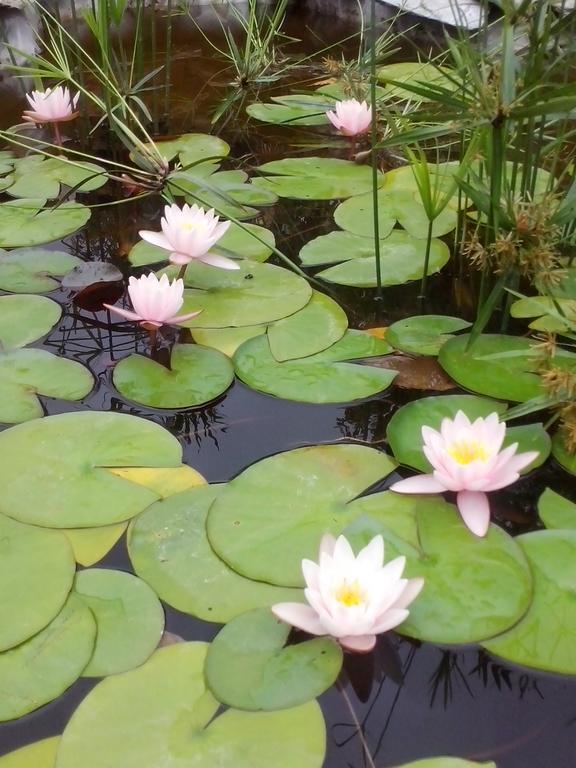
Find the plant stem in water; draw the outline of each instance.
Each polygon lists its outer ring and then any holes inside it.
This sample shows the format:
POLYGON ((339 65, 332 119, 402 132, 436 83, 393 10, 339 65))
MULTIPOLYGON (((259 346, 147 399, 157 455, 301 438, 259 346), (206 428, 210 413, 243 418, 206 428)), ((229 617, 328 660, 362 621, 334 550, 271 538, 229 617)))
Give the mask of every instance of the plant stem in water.
POLYGON ((378 177, 377 156, 375 148, 377 143, 376 82, 376 46, 377 42, 376 21, 376 0, 371 0, 371 35, 370 39, 371 49, 371 71, 370 86, 372 115, 371 136, 371 147, 372 183, 374 238, 375 262, 376 275, 377 297, 382 299, 382 282, 380 256, 378 189, 378 177))
POLYGON ((349 710, 364 752, 365 754, 367 763, 370 768, 376 768, 375 764, 366 741, 362 725, 359 720, 353 707, 352 703, 343 683, 338 680, 337 687, 341 693, 347 705, 349 710))

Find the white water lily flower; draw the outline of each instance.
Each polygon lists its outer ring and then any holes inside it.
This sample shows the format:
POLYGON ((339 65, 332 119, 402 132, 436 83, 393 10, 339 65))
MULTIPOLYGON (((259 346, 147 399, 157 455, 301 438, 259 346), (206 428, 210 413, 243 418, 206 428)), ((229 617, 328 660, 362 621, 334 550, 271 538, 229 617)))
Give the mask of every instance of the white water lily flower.
POLYGON ((229 228, 231 221, 221 222, 213 209, 207 211, 195 204, 191 206, 184 204, 181 209, 176 203, 165 207, 164 216, 161 221, 161 232, 147 231, 140 231, 139 235, 146 241, 170 252, 169 260, 173 263, 179 265, 186 265, 193 261, 197 260, 209 265, 231 270, 239 269, 239 265, 234 260, 208 252, 229 228))
POLYGON ((66 122, 76 118, 79 113, 75 111, 79 97, 79 93, 72 97, 67 87, 59 86, 55 88, 48 88, 44 91, 34 91, 26 96, 31 109, 23 112, 23 120, 40 124, 66 122))
POLYGON ((360 102, 355 99, 336 102, 334 111, 327 111, 326 116, 338 131, 344 136, 353 137, 364 133, 370 128, 372 120, 372 109, 368 105, 366 101, 360 102))
POLYGON ((402 623, 409 615, 407 607, 419 594, 425 581, 421 578, 407 579, 402 577, 406 557, 398 557, 384 565, 384 540, 379 534, 355 556, 347 539, 342 535, 337 538, 326 534, 321 541, 318 563, 305 559, 301 563, 306 584, 305 595, 309 604, 293 603, 279 603, 272 607, 273 614, 282 621, 314 635, 331 635, 346 649, 359 652, 369 652, 374 647, 377 635, 392 629, 402 623))
POLYGON ((146 328, 157 328, 165 324, 176 325, 200 314, 201 310, 183 315, 176 315, 183 303, 184 284, 182 279, 175 279, 171 284, 168 277, 165 273, 159 281, 154 272, 139 278, 130 277, 128 291, 134 310, 132 311, 106 304, 104 306, 130 320, 137 322, 146 328))

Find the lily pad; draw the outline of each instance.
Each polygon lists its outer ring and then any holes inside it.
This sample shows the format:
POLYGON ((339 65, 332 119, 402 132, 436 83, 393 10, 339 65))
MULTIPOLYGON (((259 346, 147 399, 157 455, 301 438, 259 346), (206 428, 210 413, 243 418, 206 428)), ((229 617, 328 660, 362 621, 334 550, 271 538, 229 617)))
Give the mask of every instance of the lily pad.
MULTIPOLYGON (((484 418, 496 411, 504 421, 506 407, 504 403, 468 395, 448 395, 423 398, 404 405, 394 414, 387 427, 387 437, 394 456, 401 463, 424 472, 430 472, 432 468, 422 450, 423 439, 421 434, 422 426, 426 425, 438 430, 444 418, 454 418, 459 410, 463 411, 472 421, 480 417, 484 418)), ((550 454, 551 439, 541 423, 507 428, 503 446, 518 442, 518 452, 538 450, 539 456, 520 474, 526 474, 544 463, 550 454)))
POLYGON ((405 577, 424 577, 425 587, 411 606, 409 617, 397 630, 403 634, 430 642, 442 644, 460 644, 476 642, 492 637, 514 625, 526 612, 532 597, 532 580, 529 566, 517 541, 496 525, 491 525, 487 536, 483 538, 472 535, 463 522, 456 508, 439 497, 405 496, 388 491, 356 500, 349 505, 350 524, 344 533, 358 547, 364 546, 375 534, 382 534, 386 543, 386 560, 402 555, 407 557, 405 577))
POLYGON ((507 632, 484 643, 484 647, 491 653, 510 662, 532 668, 569 675, 576 675, 576 531, 540 531, 519 536, 516 540, 521 546, 527 557, 534 576, 534 594, 529 609, 524 618, 507 632))
POLYGON ((113 474, 108 468, 129 466, 176 467, 181 463, 181 448, 177 439, 164 429, 146 420, 124 414, 92 411, 62 414, 22 424, 0 433, 0 452, 4 458, 0 465, 0 487, 4 488, 0 501, 0 512, 21 521, 48 527, 63 528, 88 527, 113 524, 133 517, 159 498, 159 494, 113 474))
POLYGON ((434 757, 413 762, 397 767, 400 768, 497 768, 496 763, 492 762, 484 762, 480 763, 454 757, 434 757))
POLYGON ((460 318, 440 315, 424 315, 409 317, 394 323, 389 327, 386 336, 387 341, 395 348, 409 354, 436 356, 443 345, 453 333, 470 327, 470 323, 460 318))
POLYGON ((278 125, 287 125, 295 127, 302 126, 327 126, 326 111, 334 104, 334 100, 326 99, 326 104, 321 104, 321 96, 300 96, 297 101, 291 104, 283 103, 254 103, 247 106, 246 111, 249 116, 261 122, 278 125))
POLYGON ((177 467, 131 467, 109 468, 110 472, 116 476, 145 487, 157 494, 159 498, 164 498, 200 485, 205 485, 207 481, 198 471, 187 465, 181 465, 177 467))
POLYGON ((266 333, 268 325, 263 324, 241 327, 240 328, 204 329, 192 329, 192 336, 195 342, 204 346, 213 348, 221 352, 229 357, 233 357, 236 351, 245 341, 259 335, 266 333))
MULTIPOLYGON (((280 197, 310 200, 325 200, 345 198, 371 191, 372 185, 372 170, 367 166, 358 165, 350 161, 332 158, 308 157, 304 158, 287 158, 266 163, 258 168, 260 172, 267 175, 252 180, 253 184, 271 191, 280 197)), ((383 176, 379 173, 379 180, 383 184, 383 176)))
POLYGON ((346 314, 337 302, 318 291, 314 291, 311 300, 303 309, 287 318, 277 321, 268 328, 268 339, 271 351, 275 359, 280 362, 297 358, 304 358, 322 351, 342 338, 347 329, 348 321, 346 314))
MULTIPOLYGON (((567 449, 564 437, 561 431, 557 431, 553 437, 552 442, 552 454, 554 458, 562 468, 571 474, 576 476, 576 452, 572 452, 567 449)), ((555 365, 558 363, 555 357, 555 365)))
POLYGON ((77 192, 89 192, 100 188, 107 182, 108 178, 106 171, 103 167, 89 162, 68 161, 62 158, 45 158, 37 153, 16 160, 9 178, 11 184, 6 190, 9 195, 19 198, 42 198, 49 199, 59 197, 62 185, 72 188, 77 192))
POLYGON ((216 765, 221 768, 320 768, 323 762, 325 747, 325 727, 320 709, 316 701, 281 712, 252 713, 230 710, 217 716, 219 704, 205 687, 204 668, 207 646, 203 643, 179 643, 159 650, 139 669, 101 681, 85 698, 73 715, 62 737, 55 768, 108 768, 113 765, 125 768, 199 768, 216 765))
MULTIPOLYGON (((186 166, 204 159, 222 158, 228 156, 231 147, 224 141, 218 137, 206 134, 188 133, 182 135, 175 139, 163 141, 156 141, 155 144, 161 156, 170 161, 178 156, 182 165, 186 166)), ((194 167, 195 173, 198 167, 194 167)))
POLYGON ((536 330, 564 333, 576 324, 576 299, 554 298, 545 296, 523 298, 513 303, 510 309, 511 316, 517 318, 537 318, 529 323, 529 327, 536 330), (557 315, 566 316, 566 323, 561 320, 557 315))
MULTIPOLYGON (((347 232, 337 231, 316 238, 305 245, 300 252, 299 256, 304 266, 315 266, 343 261, 343 263, 320 272, 317 276, 334 283, 362 287, 375 287, 377 283, 374 250, 374 244, 369 238, 347 232)), ((417 239, 405 232, 394 231, 385 239, 380 241, 380 260, 383 285, 397 285, 421 278, 424 270, 426 243, 422 240, 417 239)), ((428 273, 438 272, 450 259, 450 251, 444 242, 434 239, 431 245, 428 273)))
POLYGON ((0 654, 0 677, 3 687, 3 694, 0 700, 0 722, 12 720, 37 709, 62 694, 81 674, 92 654, 96 633, 96 624, 91 612, 73 593, 68 599, 61 611, 45 629, 17 647, 0 654))
POLYGON ((71 544, 76 562, 85 567, 89 567, 100 561, 113 547, 127 529, 127 523, 123 522, 112 525, 92 528, 63 529, 63 533, 71 544))
POLYGON ((96 283, 116 282, 122 280, 123 276, 119 269, 112 264, 105 262, 82 262, 64 277, 62 281, 62 287, 76 290, 85 288, 96 283))
POLYGON ((398 85, 392 85, 389 81, 426 86, 432 84, 452 91, 458 89, 458 81, 454 82, 450 77, 451 70, 439 67, 429 62, 399 62, 378 68, 377 77, 380 83, 386 84, 385 95, 389 98, 394 98, 406 100, 423 101, 428 100, 423 97, 398 85))
POLYGON ((291 628, 276 618, 269 609, 258 609, 238 616, 222 629, 209 647, 205 668, 206 679, 208 686, 217 699, 225 705, 247 710, 275 710, 293 707, 316 698, 333 685, 342 667, 343 655, 341 647, 331 638, 317 638, 285 647, 291 628))
POLYGON ((576 503, 562 496, 551 489, 547 488, 540 497, 538 501, 538 513, 541 520, 548 529, 572 529, 576 530, 576 503))
POLYGON ((53 208, 44 208, 45 199, 17 199, 0 204, 0 248, 10 248, 41 245, 52 241, 59 240, 81 228, 89 220, 91 213, 90 209, 86 206, 76 202, 65 202, 53 208))
MULTIPOLYGON (((316 355, 279 362, 273 356, 267 336, 259 335, 245 342, 235 353, 234 358, 236 373, 243 382, 253 389, 281 398, 302 402, 319 403, 336 403, 347 402, 372 396, 384 390, 391 385, 397 372, 374 367, 342 362, 334 362, 330 355, 331 351, 339 342, 316 355)), ((338 353, 334 351, 334 358, 339 361, 338 353)))
POLYGON ((60 284, 58 279, 66 275, 78 265, 83 263, 80 259, 66 252, 41 249, 20 248, 9 251, 0 250, 0 289, 14 293, 42 293, 51 291, 57 288, 60 284))
POLYGON ((245 470, 225 487, 215 500, 208 515, 207 528, 209 541, 217 554, 239 573, 248 578, 284 586, 303 586, 301 563, 303 558, 316 559, 320 540, 324 533, 339 534, 353 518, 349 502, 370 486, 392 472, 396 465, 389 456, 365 446, 340 444, 308 447, 285 452, 260 461, 245 470))
POLYGON ((75 563, 69 543, 61 533, 21 524, 0 514, 0 599, 5 619, 0 625, 0 651, 4 651, 27 640, 48 625, 61 610, 72 587, 75 570, 75 563))
POLYGON ((0 349, 5 352, 23 347, 37 340, 48 333, 60 318, 62 313, 60 305, 48 298, 39 296, 23 294, 25 295, 4 296, 0 297, 0 349))
POLYGON ((186 285, 194 287, 185 290, 185 300, 181 313, 203 310, 201 314, 182 325, 193 328, 214 328, 239 327, 271 322, 292 314, 307 305, 312 295, 312 289, 306 280, 290 271, 276 266, 243 260, 238 270, 223 270, 198 263, 189 264, 185 278, 186 285))
POLYGON ((300 601, 304 598, 301 590, 282 588, 244 578, 227 566, 213 551, 206 537, 206 519, 210 506, 224 486, 209 485, 180 493, 152 505, 132 522, 128 536, 129 555, 135 572, 151 586, 162 600, 178 610, 207 621, 223 623, 246 611, 284 601, 300 601))
POLYGON ((226 391, 234 379, 234 369, 228 357, 215 350, 194 344, 177 344, 172 349, 170 370, 145 356, 134 354, 122 359, 115 367, 113 375, 114 384, 120 393, 128 399, 151 407, 171 409, 197 407, 216 399, 226 391))
POLYGON ((58 748, 60 741, 60 736, 56 736, 32 743, 12 752, 0 757, 0 768, 54 768, 58 748))
POLYGON ((83 672, 83 677, 102 677, 127 671, 144 663, 158 646, 164 629, 164 612, 156 595, 146 583, 129 573, 106 569, 90 569, 79 572, 75 580, 74 591, 94 614, 97 626, 97 637, 92 657, 83 672))

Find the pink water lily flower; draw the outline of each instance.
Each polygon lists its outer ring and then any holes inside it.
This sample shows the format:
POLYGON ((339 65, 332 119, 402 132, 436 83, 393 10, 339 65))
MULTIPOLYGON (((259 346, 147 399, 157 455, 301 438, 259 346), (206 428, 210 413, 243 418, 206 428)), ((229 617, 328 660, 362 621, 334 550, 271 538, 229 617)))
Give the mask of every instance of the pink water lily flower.
POLYGON ((433 468, 433 473, 417 476, 402 480, 392 485, 390 490, 400 493, 430 494, 451 491, 457 492, 457 505, 464 522, 476 536, 485 536, 489 528, 490 514, 487 492, 503 488, 515 482, 519 477, 520 471, 532 463, 539 454, 536 450, 517 454, 518 443, 513 444, 501 450, 506 431, 506 424, 499 421, 498 413, 492 413, 486 418, 478 418, 472 423, 462 411, 458 411, 454 419, 444 418, 439 432, 428 426, 422 426, 423 452, 433 468))
POLYGON ((144 327, 150 330, 166 325, 177 325, 198 315, 202 310, 182 315, 177 315, 183 304, 183 298, 184 284, 182 279, 175 279, 171 284, 168 277, 165 273, 158 281, 156 274, 152 273, 138 278, 130 277, 128 291, 134 310, 132 311, 106 304, 104 306, 129 320, 137 322, 144 327))
POLYGON ((372 110, 368 105, 366 101, 360 102, 355 99, 351 99, 338 102, 335 105, 335 111, 326 111, 326 116, 338 131, 344 136, 353 137, 367 132, 371 125, 372 119, 372 110))
POLYGON ((209 253, 214 244, 223 236, 230 226, 231 222, 221 222, 213 209, 206 211, 195 204, 191 206, 184 204, 182 208, 174 204, 165 207, 164 216, 161 221, 161 232, 147 231, 140 231, 139 235, 146 241, 170 252, 170 261, 175 264, 183 266, 195 260, 217 267, 230 270, 239 269, 239 265, 234 261, 225 257, 209 253))
POLYGON ((31 109, 23 112, 23 120, 41 124, 67 122, 77 117, 79 113, 75 111, 79 97, 79 92, 73 97, 67 87, 60 86, 53 88, 48 88, 44 91, 34 91, 26 96, 31 109))
POLYGON ((308 604, 294 603, 280 603, 273 606, 272 611, 277 618, 310 634, 332 636, 347 650, 366 653, 374 647, 377 635, 392 629, 402 623, 408 616, 407 606, 417 597, 425 582, 420 578, 410 579, 402 578, 405 562, 404 556, 394 559, 384 566, 384 540, 379 534, 355 556, 347 539, 342 535, 337 538, 326 534, 321 541, 318 563, 305 559, 301 562, 306 585, 305 594, 308 604))

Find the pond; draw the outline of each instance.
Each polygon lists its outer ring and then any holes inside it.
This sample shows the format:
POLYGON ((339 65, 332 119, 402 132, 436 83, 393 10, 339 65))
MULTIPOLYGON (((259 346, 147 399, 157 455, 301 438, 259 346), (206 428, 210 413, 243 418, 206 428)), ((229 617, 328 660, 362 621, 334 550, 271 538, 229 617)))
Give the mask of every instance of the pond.
MULTIPOLYGON (((222 170, 258 176, 257 166, 289 158, 335 158, 348 164, 351 144, 326 126, 260 122, 245 112, 249 104, 334 84, 340 61, 358 56, 358 25, 313 13, 296 3, 282 27, 291 57, 312 57, 283 77, 242 92, 215 46, 226 43, 214 18, 200 32, 187 14, 143 13, 143 72, 164 64, 168 40, 170 90, 141 94, 155 114, 155 140, 167 142, 188 134, 213 134, 230 149, 196 135, 172 150, 231 216, 272 231, 277 252, 260 241, 249 251, 259 255, 236 273, 194 263, 186 273, 187 296, 182 312, 204 311, 187 328, 165 326, 152 334, 102 306, 122 304, 128 277, 164 267, 165 257, 141 244, 139 230, 158 230, 165 199, 111 182, 76 197, 91 208, 90 220, 50 239, 37 235, 32 246, 77 257, 34 289, 29 277, 47 279, 42 267, 12 273, 0 257, 1 296, 26 300, 0 312, 3 369, 57 364, 18 356, 37 349, 83 368, 45 368, 43 390, 36 379, 0 382, 4 397, 0 510, 8 564, 19 534, 29 569, 4 570, 5 634, 0 633, 0 687, 8 704, 0 710, 0 768, 122 768, 255 767, 390 768, 446 754, 476 763, 430 762, 430 768, 449 768, 484 763, 502 768, 569 768, 576 763, 576 666, 565 648, 575 636, 573 566, 550 587, 530 575, 551 568, 554 557, 528 559, 512 538, 544 529, 542 495, 548 488, 575 502, 574 459, 547 459, 551 441, 536 423, 547 418, 529 413, 513 425, 522 450, 541 450, 535 469, 512 486, 490 494, 492 529, 484 540, 469 533, 448 498, 392 495, 408 505, 405 519, 381 521, 370 498, 390 499, 390 485, 427 465, 421 452, 420 426, 469 406, 473 418, 531 398, 506 394, 527 373, 513 362, 525 349, 489 348, 477 359, 459 350, 452 359, 414 353, 445 333, 466 333, 475 319, 479 274, 449 253, 458 246, 454 222, 435 241, 424 299, 411 241, 398 240, 393 248, 406 255, 385 278, 381 297, 372 279, 318 277, 318 272, 345 267, 368 214, 354 200, 371 189, 368 165, 353 164, 348 179, 328 165, 293 174, 302 194, 270 195, 278 175, 246 191, 242 175, 220 188, 201 163, 222 162, 222 170), (303 710, 270 706, 236 704, 226 725, 220 703, 197 691, 200 662, 182 641, 213 641, 227 619, 297 593, 300 559, 317 551, 320 533, 345 529, 357 549, 383 530, 388 553, 408 555, 408 576, 423 576, 433 598, 398 632, 386 632, 368 654, 345 653, 338 682, 299 697, 298 680, 329 679, 328 662, 311 655, 279 670, 266 693, 278 702, 284 694, 303 710), (72 586, 74 561, 57 552, 65 535, 53 529, 67 530, 80 574, 98 568, 136 574, 156 592, 79 576, 66 608, 59 612, 72 586), (534 592, 550 606, 532 621, 551 624, 524 653, 500 640, 529 614, 534 592), (461 325, 427 333, 400 323, 420 315, 458 317, 461 325), (63 732, 77 710, 57 758, 55 743, 11 763, 10 752, 63 732), (93 274, 63 277, 81 263, 111 265, 121 272, 98 283, 93 274), (150 672, 141 687, 122 693, 122 683, 143 661, 150 672), (280 324, 308 307, 312 295, 320 307, 294 330, 280 324), (176 368, 173 344, 182 351, 181 378, 169 383, 157 369, 176 368), (243 522, 253 538, 235 543, 225 527, 243 522), (323 184, 349 185, 350 193, 314 194, 323 184), (192 348, 212 350, 205 362, 184 358, 192 348), (93 618, 106 639, 95 658, 93 618), (183 464, 197 471, 172 477, 150 466, 180 473, 179 445, 183 464), (149 660, 162 634, 161 662, 153 669, 149 660), (406 408, 439 396, 423 415, 406 408), (346 236, 332 242, 321 239, 335 230, 334 217, 346 236), (323 738, 315 697, 326 724, 326 754, 322 760, 323 738), (96 687, 97 702, 91 710, 78 709, 96 687), (268 507, 278 516, 263 542, 268 507), (86 420, 57 421, 61 414, 86 414, 86 420), (257 327, 240 338, 228 326, 257 327), (488 384, 476 370, 495 365, 488 384), (253 595, 265 583, 275 597, 253 595), (289 269, 283 256, 304 269, 303 275, 289 269), (262 348, 267 337, 282 361, 262 348), (232 367, 227 355, 244 341, 232 367), (299 360, 316 354, 316 370, 299 360), (102 412, 128 421, 98 421, 102 412), (397 346, 382 329, 396 328, 397 346), (316 445, 307 454, 279 454, 316 445), (494 397, 488 404, 467 393, 494 397), (213 609, 224 619, 204 620, 213 609), (79 594, 91 610, 78 610, 79 594), (156 610, 158 592, 166 622, 156 610), (278 454, 275 464, 256 464, 278 454)), ((388 66, 442 49, 443 29, 401 18, 388 66)), ((96 123, 94 107, 61 129, 75 138, 64 147, 89 149, 92 160, 129 162, 128 153, 102 128, 87 139, 85 130, 96 123)), ((246 702, 242 664, 259 666, 245 646, 238 658, 215 664, 211 688, 246 702)), ((16 171, 25 193, 3 199, 41 198, 49 175, 33 166, 16 171)), ((1 129, 17 123, 26 104, 23 92, 8 80, 1 129)), ((409 207, 406 217, 388 213, 392 242, 421 225, 422 212, 409 207)), ((378 173, 397 173, 406 159, 396 144, 378 154, 378 173)), ((576 548, 575 534, 547 522, 563 559, 576 548)), ((38 228, 37 206, 32 217, 8 225, 26 235, 38 228)), ((0 210, 0 244, 8 250, 27 245, 22 235, 3 236, 0 210)), ((525 341, 526 320, 512 319, 505 332, 525 341)), ((289 648, 304 649, 308 636, 293 630, 289 648)), ((496 311, 486 330, 501 333, 502 313, 496 311)), ((322 655, 340 654, 339 645, 323 639, 322 655)), ((121 40, 130 46, 134 18, 121 40)), ((396 187, 384 200, 406 199, 396 187)), ((455 159, 442 149, 433 162, 455 159)), ((259 653, 271 653, 266 633, 259 653)), ((36 127, 16 135, 34 138, 36 127)))

